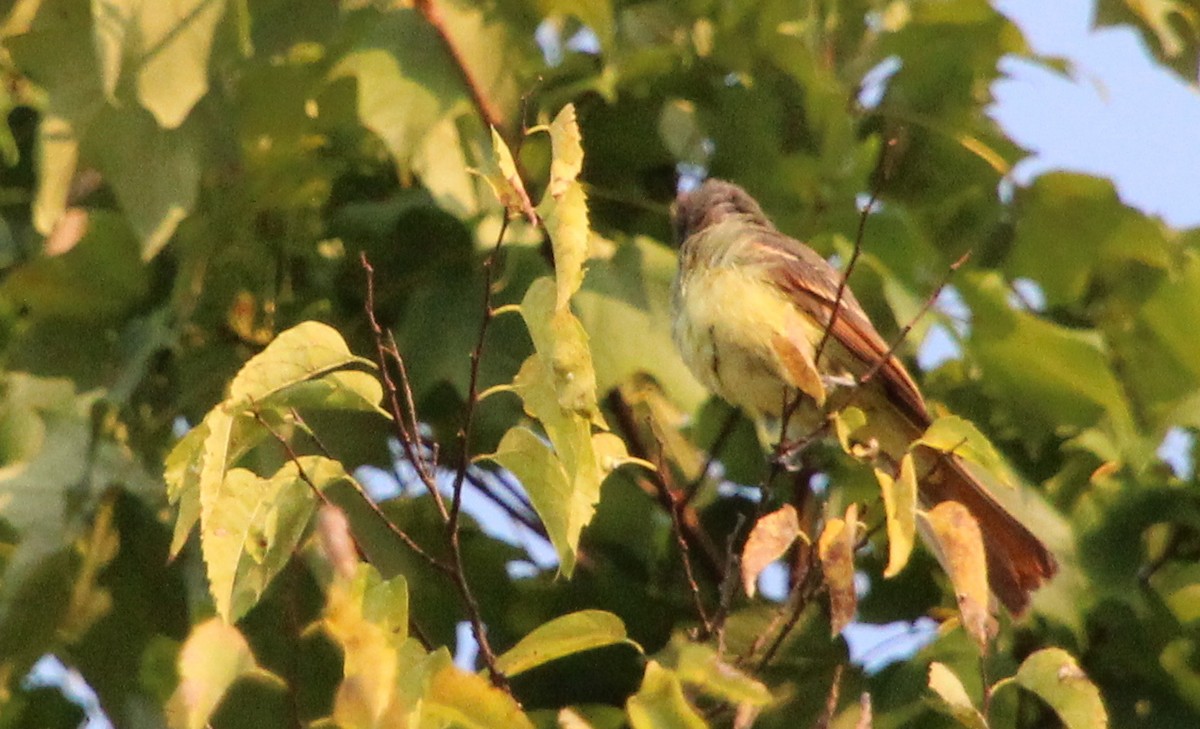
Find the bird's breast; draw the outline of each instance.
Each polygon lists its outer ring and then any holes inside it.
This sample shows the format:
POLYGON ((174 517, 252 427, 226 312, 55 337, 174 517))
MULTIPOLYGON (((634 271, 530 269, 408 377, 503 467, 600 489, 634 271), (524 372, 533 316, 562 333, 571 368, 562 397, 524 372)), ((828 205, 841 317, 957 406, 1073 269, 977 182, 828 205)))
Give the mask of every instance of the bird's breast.
POLYGON ((759 416, 777 416, 782 406, 785 388, 791 386, 779 348, 780 337, 786 337, 792 352, 798 351, 811 357, 813 331, 820 332, 807 322, 785 295, 767 278, 768 272, 754 266, 690 265, 685 261, 676 280, 674 294, 674 339, 686 363, 701 382, 720 397, 759 416))

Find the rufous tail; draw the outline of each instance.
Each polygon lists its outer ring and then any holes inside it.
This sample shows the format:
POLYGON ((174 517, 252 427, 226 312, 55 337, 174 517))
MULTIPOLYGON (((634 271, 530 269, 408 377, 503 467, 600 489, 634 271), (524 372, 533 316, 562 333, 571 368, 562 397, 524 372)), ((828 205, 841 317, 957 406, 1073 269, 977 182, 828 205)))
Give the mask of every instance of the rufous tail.
POLYGON ((927 508, 944 501, 954 500, 965 506, 979 524, 986 553, 989 587, 1003 605, 1017 617, 1028 608, 1032 592, 1056 574, 1058 567, 1054 557, 1039 539, 1001 505, 975 477, 969 473, 957 457, 923 449, 931 462, 940 464, 920 481, 920 497, 927 508))

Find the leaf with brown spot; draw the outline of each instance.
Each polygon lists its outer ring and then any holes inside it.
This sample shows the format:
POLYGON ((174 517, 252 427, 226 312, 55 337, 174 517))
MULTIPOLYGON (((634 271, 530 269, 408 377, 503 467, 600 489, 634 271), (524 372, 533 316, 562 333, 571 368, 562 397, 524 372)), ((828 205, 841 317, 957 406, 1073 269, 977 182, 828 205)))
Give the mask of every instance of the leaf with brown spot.
POLYGON ((835 637, 853 620, 856 612, 856 592, 854 582, 853 553, 857 527, 857 504, 852 504, 847 510, 844 519, 833 517, 828 519, 818 541, 818 551, 830 597, 831 632, 835 637))
POLYGON ((925 517, 934 537, 941 561, 948 573, 954 588, 963 626, 985 653, 990 639, 995 635, 996 623, 988 611, 989 597, 986 558, 981 532, 977 522, 964 505, 954 501, 945 501, 930 510, 925 517))
POLYGON ((758 519, 748 537, 742 553, 742 575, 743 585, 747 595, 751 597, 755 596, 757 579, 761 573, 768 565, 782 556, 802 533, 796 509, 790 504, 784 504, 781 508, 758 519))

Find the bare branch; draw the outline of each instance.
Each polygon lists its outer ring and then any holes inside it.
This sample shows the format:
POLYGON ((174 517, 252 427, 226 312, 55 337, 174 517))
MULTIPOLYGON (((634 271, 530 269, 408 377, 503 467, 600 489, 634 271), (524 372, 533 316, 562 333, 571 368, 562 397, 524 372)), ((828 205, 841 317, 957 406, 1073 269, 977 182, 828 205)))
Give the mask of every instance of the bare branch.
POLYGON ((491 303, 494 271, 496 260, 509 225, 509 218, 505 214, 495 244, 484 262, 484 282, 482 299, 482 320, 479 328, 475 346, 471 354, 471 363, 467 397, 464 412, 463 424, 459 432, 459 459, 452 488, 452 502, 447 521, 446 527, 453 540, 457 532, 463 484, 469 464, 469 451, 475 413, 478 405, 478 384, 480 367, 487 331, 494 315, 491 303))
MULTIPOLYGON (((429 554, 404 531, 387 517, 377 504, 355 479, 349 479, 350 484, 359 494, 366 505, 384 525, 387 530, 395 536, 412 552, 438 571, 449 574, 450 570, 449 566, 429 554)), ((271 427, 257 410, 253 410, 254 416, 261 426, 276 439, 285 451, 290 461, 295 464, 299 476, 310 488, 316 497, 324 504, 334 506, 328 498, 314 483, 303 467, 296 452, 289 441, 271 427)), ((360 553, 364 553, 356 538, 356 547, 360 553)))
POLYGON ((971 251, 967 251, 949 267, 939 284, 926 300, 915 316, 904 326, 888 349, 878 360, 872 368, 858 379, 858 385, 867 384, 881 369, 907 337, 920 319, 924 316, 936 301, 944 289, 948 285, 950 278, 971 258, 971 251))

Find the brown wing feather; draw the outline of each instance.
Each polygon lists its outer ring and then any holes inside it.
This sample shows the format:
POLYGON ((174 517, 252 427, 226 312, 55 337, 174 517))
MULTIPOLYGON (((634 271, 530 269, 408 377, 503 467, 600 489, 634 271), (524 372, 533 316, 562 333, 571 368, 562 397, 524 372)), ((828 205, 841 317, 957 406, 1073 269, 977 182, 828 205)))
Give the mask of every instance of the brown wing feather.
MULTIPOLYGON (((884 359, 874 379, 879 380, 899 410, 917 427, 923 429, 931 422, 927 409, 915 382, 897 357, 889 353, 890 347, 871 324, 864 310, 847 286, 843 291, 838 314, 829 334, 865 365, 861 374, 873 368, 884 359)), ((756 251, 772 269, 775 280, 809 316, 827 326, 838 299, 837 290, 841 275, 812 250, 795 240, 775 231, 764 231, 756 242, 756 251)))

